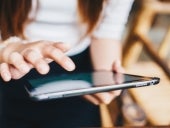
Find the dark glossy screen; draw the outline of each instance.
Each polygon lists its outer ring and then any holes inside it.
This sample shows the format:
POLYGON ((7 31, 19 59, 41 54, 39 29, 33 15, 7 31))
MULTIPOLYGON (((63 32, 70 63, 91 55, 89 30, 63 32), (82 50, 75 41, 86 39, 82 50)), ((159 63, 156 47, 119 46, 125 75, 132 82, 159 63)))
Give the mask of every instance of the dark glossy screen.
POLYGON ((59 92, 63 91, 72 90, 78 89, 95 87, 102 86, 106 86, 113 85, 117 86, 122 83, 129 83, 133 81, 139 81, 150 80, 151 78, 144 77, 131 75, 127 75, 119 73, 109 72, 103 71, 105 72, 99 71, 101 72, 95 72, 89 73, 91 72, 75 73, 61 74, 57 74, 49 76, 46 76, 42 78, 36 79, 32 79, 28 81, 29 83, 29 90, 33 92, 35 91, 41 94, 41 93, 54 92, 59 92))

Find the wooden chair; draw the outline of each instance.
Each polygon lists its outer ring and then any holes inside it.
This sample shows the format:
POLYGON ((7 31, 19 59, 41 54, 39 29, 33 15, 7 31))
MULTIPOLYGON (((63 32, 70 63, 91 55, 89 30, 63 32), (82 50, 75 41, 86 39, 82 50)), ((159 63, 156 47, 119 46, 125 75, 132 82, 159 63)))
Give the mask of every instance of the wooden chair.
POLYGON ((148 119, 149 125, 170 125, 170 88, 170 61, 166 59, 168 57, 168 53, 170 46, 170 27, 167 28, 167 32, 164 37, 158 49, 156 49, 153 42, 149 38, 148 33, 152 27, 155 18, 159 13, 159 15, 166 14, 170 14, 170 1, 168 0, 161 1, 155 0, 136 0, 140 3, 140 7, 135 14, 134 18, 132 21, 132 26, 130 27, 128 35, 125 41, 123 53, 123 64, 126 69, 127 73, 133 73, 141 75, 157 76, 161 78, 160 84, 154 87, 149 87, 134 89, 130 89, 129 91, 132 96, 135 100, 142 108, 145 112, 148 119), (143 50, 151 57, 150 61, 138 61, 140 55, 143 50))
POLYGON ((123 65, 126 67, 136 62, 143 48, 145 49, 148 54, 163 70, 167 75, 169 78, 170 74, 170 70, 167 65, 164 59, 163 60, 168 52, 167 46, 170 40, 170 26, 167 33, 164 39, 161 43, 161 45, 159 48, 158 52, 157 51, 154 47, 154 45, 150 40, 147 35, 150 29, 154 19, 157 14, 170 14, 170 2, 163 2, 156 0, 141 0, 143 1, 139 1, 141 6, 137 12, 136 11, 132 26, 129 31, 129 34, 125 42, 123 53, 123 65))
MULTIPOLYGON (((167 30, 167 32, 158 49, 156 49, 153 43, 149 38, 148 33, 151 28, 155 18, 159 14, 170 14, 170 4, 169 0, 136 0, 137 4, 140 5, 135 14, 131 25, 128 31, 128 35, 125 41, 123 52, 123 65, 128 73, 135 73, 141 75, 157 76, 161 78, 161 82, 157 87, 153 87, 134 89, 128 90, 135 100, 142 108, 146 113, 148 120, 151 125, 170 125, 170 101, 169 103, 170 95, 170 70, 168 66, 168 62, 164 60, 168 55, 168 46, 170 46, 170 26, 167 30), (152 61, 148 62, 138 62, 139 56, 144 49, 149 56, 150 56, 152 61)), ((114 127, 113 120, 107 105, 100 105, 101 116, 102 122, 102 127, 114 127)))

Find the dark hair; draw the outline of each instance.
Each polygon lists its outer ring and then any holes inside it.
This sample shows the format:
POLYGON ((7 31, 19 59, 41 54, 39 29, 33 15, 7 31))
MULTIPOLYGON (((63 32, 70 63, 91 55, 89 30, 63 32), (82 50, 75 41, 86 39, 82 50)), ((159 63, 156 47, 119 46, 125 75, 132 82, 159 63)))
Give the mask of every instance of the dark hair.
POLYGON ((30 0, 0 0, 0 25, 1 37, 3 40, 6 39, 11 36, 18 36, 24 38, 24 34, 23 33, 24 27, 28 18, 29 11, 31 10, 32 1, 30 0))
POLYGON ((87 24, 88 26, 87 33, 89 33, 94 30, 96 23, 97 25, 97 22, 99 19, 103 6, 104 0, 78 0, 78 9, 80 16, 82 22, 87 24))
MULTIPOLYGON (((30 11, 32 7, 32 0, 0 0, 0 25, 1 37, 3 41, 11 36, 18 36, 22 38, 24 38, 24 28, 28 21, 28 16, 30 11)), ((81 19, 81 21, 87 24, 88 26, 87 33, 89 33, 92 31, 96 24, 98 20, 103 6, 103 1, 105 0, 78 0, 78 9, 81 19)))

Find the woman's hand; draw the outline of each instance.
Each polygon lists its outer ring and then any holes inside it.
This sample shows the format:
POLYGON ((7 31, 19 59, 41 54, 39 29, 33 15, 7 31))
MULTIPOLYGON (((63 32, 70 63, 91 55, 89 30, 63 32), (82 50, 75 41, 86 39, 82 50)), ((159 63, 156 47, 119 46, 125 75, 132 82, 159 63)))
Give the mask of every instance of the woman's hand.
MULTIPOLYGON (((119 40, 115 40, 111 38, 102 38, 92 37, 90 47, 91 58, 94 70, 98 71, 103 70, 107 71, 124 72, 124 71, 119 60, 121 60, 122 48, 121 42, 119 40)), ((120 95, 120 90, 116 91, 113 91, 101 93, 98 93, 93 95, 89 95, 83 96, 91 102, 95 104, 99 104, 103 103, 108 104, 115 98, 119 95, 120 95)), ((117 75, 115 82, 120 82, 121 79, 119 77, 121 76, 117 75)))
POLYGON ((47 74, 49 71, 49 67, 48 62, 50 62, 46 60, 54 61, 53 60, 57 63, 62 67, 68 71, 71 71, 75 69, 75 65, 71 59, 67 56, 64 54, 69 48, 69 46, 65 44, 61 43, 52 42, 46 41, 36 41, 38 42, 26 43, 28 44, 18 43, 13 43, 8 45, 0 51, 0 74, 3 80, 5 81, 9 81, 12 79, 18 79, 22 77, 26 74, 33 68, 34 68, 41 74, 47 74))
MULTIPOLYGON (((114 99, 118 96, 120 95, 121 91, 122 90, 118 90, 116 91, 112 91, 108 92, 98 93, 91 95, 85 95, 84 98, 96 105, 103 104, 101 103, 108 104, 114 99)), ((116 61, 113 65, 113 71, 118 72, 122 72, 120 73, 124 72, 124 70, 120 63, 120 61, 116 61)), ((115 83, 120 83, 122 79, 121 80, 121 76, 117 75, 115 80, 115 83)))

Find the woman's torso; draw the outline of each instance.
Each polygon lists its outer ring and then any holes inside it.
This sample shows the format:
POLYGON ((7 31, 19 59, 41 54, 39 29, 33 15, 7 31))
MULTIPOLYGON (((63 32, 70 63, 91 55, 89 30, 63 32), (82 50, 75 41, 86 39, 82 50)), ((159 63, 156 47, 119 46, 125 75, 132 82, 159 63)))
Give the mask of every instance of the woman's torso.
MULTIPOLYGON (((77 4, 77 0, 61 0, 63 1, 55 0, 50 0, 52 1, 46 0, 42 0, 38 1, 40 2, 39 8, 34 21, 27 26, 25 33, 28 39, 33 41, 38 40, 47 40, 51 41, 67 43, 74 47, 74 48, 70 50, 67 54, 69 55, 73 55, 77 54, 81 52, 88 47, 89 43, 90 43, 89 39, 85 39, 80 43, 78 43, 83 33, 83 32, 78 23, 77 4)), ((35 14, 35 1, 33 1, 33 9, 31 13, 30 12, 30 17, 34 12, 35 14)))

